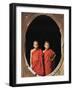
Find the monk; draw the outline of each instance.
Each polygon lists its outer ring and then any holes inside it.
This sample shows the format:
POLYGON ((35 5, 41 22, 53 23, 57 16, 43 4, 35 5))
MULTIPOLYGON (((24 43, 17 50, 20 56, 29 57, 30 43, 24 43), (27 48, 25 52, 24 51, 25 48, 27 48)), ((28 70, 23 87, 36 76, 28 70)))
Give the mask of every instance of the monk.
POLYGON ((49 75, 52 71, 53 70, 52 63, 56 55, 54 51, 51 49, 50 48, 49 42, 47 41, 46 40, 44 45, 45 49, 44 52, 43 50, 44 58, 44 66, 45 70, 44 68, 45 72, 45 75, 49 75))
POLYGON ((33 44, 33 48, 30 53, 30 64, 32 69, 36 74, 37 75, 43 76, 43 67, 42 58, 43 52, 40 48, 39 50, 39 46, 38 41, 34 41, 33 44))

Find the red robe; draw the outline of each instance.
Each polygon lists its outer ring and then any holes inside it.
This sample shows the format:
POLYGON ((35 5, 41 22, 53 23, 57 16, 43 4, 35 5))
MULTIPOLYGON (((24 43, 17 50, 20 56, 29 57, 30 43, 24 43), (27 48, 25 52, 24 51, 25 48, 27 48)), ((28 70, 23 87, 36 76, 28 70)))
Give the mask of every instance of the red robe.
POLYGON ((32 52, 32 56, 31 60, 33 62, 31 62, 32 64, 32 68, 34 72, 37 72, 35 73, 41 76, 43 76, 43 66, 42 59, 43 53, 41 49, 37 49, 39 50, 35 50, 32 52))
POLYGON ((44 65, 45 71, 45 75, 47 75, 51 73, 53 69, 52 65, 52 61, 51 58, 56 54, 50 49, 45 51, 44 52, 44 65))

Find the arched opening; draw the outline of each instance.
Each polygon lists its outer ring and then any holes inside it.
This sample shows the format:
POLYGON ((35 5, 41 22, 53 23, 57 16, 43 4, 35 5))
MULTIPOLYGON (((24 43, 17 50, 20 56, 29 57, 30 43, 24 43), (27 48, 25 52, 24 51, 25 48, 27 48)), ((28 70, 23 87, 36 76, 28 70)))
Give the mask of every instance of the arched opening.
POLYGON ((56 54, 56 57, 53 63, 53 66, 55 69, 58 64, 60 60, 61 56, 61 36, 59 28, 55 21, 50 17, 45 15, 41 15, 39 16, 38 16, 32 21, 27 30, 25 38, 26 38, 25 46, 26 58, 29 65, 30 63, 30 51, 33 47, 33 41, 37 40, 38 42, 39 40, 40 45, 40 47, 43 51, 44 49, 44 43, 45 41, 49 41, 50 45, 50 48, 53 49, 56 54))

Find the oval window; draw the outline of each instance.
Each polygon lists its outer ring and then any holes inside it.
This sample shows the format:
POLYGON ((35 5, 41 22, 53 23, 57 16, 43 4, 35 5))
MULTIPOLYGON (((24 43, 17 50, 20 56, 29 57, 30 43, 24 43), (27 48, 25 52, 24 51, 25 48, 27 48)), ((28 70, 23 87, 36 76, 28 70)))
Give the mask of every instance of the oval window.
POLYGON ((41 49, 44 50, 44 42, 47 41, 50 43, 50 48, 55 52, 56 56, 54 60, 52 66, 54 70, 57 66, 60 60, 61 56, 61 36, 59 28, 55 21, 50 17, 45 15, 39 15, 41 16, 37 16, 30 24, 27 30, 25 38, 26 38, 25 47, 26 51, 25 49, 27 61, 30 66, 30 51, 33 47, 33 41, 37 40, 39 42, 40 46, 41 49))

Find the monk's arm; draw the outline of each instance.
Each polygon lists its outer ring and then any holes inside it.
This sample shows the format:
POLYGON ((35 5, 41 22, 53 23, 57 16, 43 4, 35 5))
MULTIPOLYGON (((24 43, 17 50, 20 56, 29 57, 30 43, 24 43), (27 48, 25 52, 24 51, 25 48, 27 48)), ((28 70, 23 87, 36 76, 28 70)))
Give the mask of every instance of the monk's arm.
POLYGON ((51 59, 52 62, 55 58, 56 56, 56 55, 55 53, 54 55, 51 59))
MULTIPOLYGON (((30 67, 32 68, 32 50, 30 53, 30 67)), ((34 75, 36 76, 37 75, 36 72, 35 72, 32 70, 34 75)))

